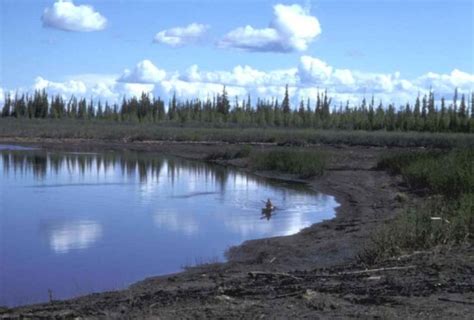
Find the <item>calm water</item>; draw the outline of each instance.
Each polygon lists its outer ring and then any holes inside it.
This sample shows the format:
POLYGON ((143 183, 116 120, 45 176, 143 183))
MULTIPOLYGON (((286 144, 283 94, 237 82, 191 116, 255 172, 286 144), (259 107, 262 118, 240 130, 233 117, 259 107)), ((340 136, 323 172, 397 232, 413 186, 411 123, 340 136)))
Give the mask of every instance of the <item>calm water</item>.
POLYGON ((184 266, 214 260, 224 261, 224 250, 246 240, 281 235, 290 235, 316 222, 333 217, 337 204, 332 197, 313 193, 301 186, 279 184, 220 167, 155 155, 128 152, 88 153, 65 153, 0 146, 0 305, 15 305, 48 300, 48 289, 52 290, 54 298, 65 298, 93 292, 122 288, 145 277, 179 271, 184 266), (269 219, 261 215, 262 201, 270 197, 278 208, 276 214, 269 219))

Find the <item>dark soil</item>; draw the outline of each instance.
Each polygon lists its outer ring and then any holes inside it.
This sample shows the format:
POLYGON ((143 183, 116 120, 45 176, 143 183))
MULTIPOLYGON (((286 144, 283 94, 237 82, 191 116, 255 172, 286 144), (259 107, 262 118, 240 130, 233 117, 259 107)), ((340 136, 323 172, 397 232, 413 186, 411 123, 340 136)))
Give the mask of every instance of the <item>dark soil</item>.
MULTIPOLYGON (((474 312, 474 250, 472 245, 459 246, 450 248, 445 246, 390 259, 374 265, 365 265, 357 259, 371 233, 396 215, 403 207, 412 205, 419 200, 412 194, 407 198, 396 195, 408 192, 398 178, 374 169, 378 158, 382 153, 399 151, 395 149, 360 147, 310 146, 329 153, 330 165, 323 177, 305 180, 314 190, 333 195, 340 204, 335 218, 312 226, 290 236, 248 241, 229 250, 227 263, 195 266, 181 273, 146 279, 124 290, 94 294, 74 299, 8 309, 0 307, 0 318, 5 319, 182 319, 258 319, 262 318, 279 319, 301 318, 316 319, 370 318, 391 319, 471 319, 474 312)), ((237 145, 148 142, 135 143, 80 140, 0 141, 2 143, 20 143, 64 150, 108 150, 127 149, 165 153, 190 159, 202 160, 212 153, 227 148, 241 148, 237 145)), ((244 158, 217 162, 252 172, 244 158)), ((265 172, 253 172, 259 175, 277 179, 296 180, 294 176, 265 172)), ((273 145, 257 145, 256 148, 278 148, 273 145)))

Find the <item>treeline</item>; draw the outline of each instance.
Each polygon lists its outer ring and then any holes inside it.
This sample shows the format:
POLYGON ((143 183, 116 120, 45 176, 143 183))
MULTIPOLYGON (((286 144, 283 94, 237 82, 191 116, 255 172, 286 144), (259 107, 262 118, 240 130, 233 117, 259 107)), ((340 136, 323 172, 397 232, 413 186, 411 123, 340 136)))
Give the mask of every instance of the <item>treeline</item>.
POLYGON ((384 105, 382 101, 376 103, 374 97, 369 100, 363 99, 359 105, 355 106, 349 104, 334 106, 326 90, 317 95, 316 101, 301 101, 297 109, 291 106, 287 86, 284 98, 281 102, 277 99, 265 100, 259 99, 253 104, 249 96, 243 100, 236 98, 232 105, 224 86, 223 92, 204 101, 197 99, 178 101, 175 94, 167 105, 159 98, 152 98, 144 92, 141 97, 123 98, 121 103, 109 104, 72 96, 69 100, 65 100, 59 95, 51 97, 44 91, 35 91, 33 95, 24 94, 13 97, 6 95, 1 117, 31 118, 73 119, 90 120, 94 119, 125 122, 168 123, 203 123, 209 126, 236 125, 243 126, 301 128, 359 130, 416 131, 443 132, 474 132, 474 93, 468 102, 463 93, 460 97, 456 88, 452 101, 447 101, 443 98, 436 104, 433 91, 423 97, 418 96, 414 102, 399 106, 392 104, 384 105))

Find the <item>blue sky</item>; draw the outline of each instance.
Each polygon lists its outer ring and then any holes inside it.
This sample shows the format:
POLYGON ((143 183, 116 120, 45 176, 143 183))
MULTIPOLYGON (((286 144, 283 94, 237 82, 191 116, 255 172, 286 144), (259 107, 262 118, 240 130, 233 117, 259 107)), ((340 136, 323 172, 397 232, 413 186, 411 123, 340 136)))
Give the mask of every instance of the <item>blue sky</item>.
POLYGON ((116 99, 124 94, 131 95, 142 90, 165 97, 174 91, 183 96, 212 94, 224 83, 230 87, 231 93, 242 95, 247 93, 266 96, 280 96, 286 78, 296 96, 314 96, 314 88, 326 88, 342 99, 358 100, 361 94, 374 93, 388 99, 403 101, 419 91, 431 87, 445 95, 458 86, 467 93, 474 88, 474 4, 470 0, 360 1, 202 1, 190 0, 174 1, 88 0, 74 1, 73 6, 82 10, 84 5, 92 6, 91 12, 101 16, 85 31, 88 20, 79 21, 79 26, 70 26, 61 14, 45 17, 45 8, 52 9, 55 1, 29 0, 1 0, 1 53, 0 86, 3 92, 19 90, 23 91, 44 88, 54 93, 96 96, 102 99, 116 99), (157 43, 154 38, 158 32, 174 28, 181 28, 179 32, 194 22, 200 29, 177 46, 164 42, 157 43), (199 76, 190 77, 187 69, 196 64, 199 76), (251 25, 252 30, 231 35, 231 31, 251 25), (143 78, 143 74, 156 75, 159 69, 167 75, 143 78), (295 12, 304 18, 291 20, 290 12, 295 12), (293 30, 287 31, 305 19, 307 24, 293 30), (282 79, 281 73, 274 74, 274 70, 287 70, 282 79), (248 67, 236 73, 235 66, 248 67), (247 79, 253 77, 264 79, 256 82, 247 79), (129 76, 125 76, 124 69, 129 69, 129 76), (303 61, 301 57, 311 57, 303 61))

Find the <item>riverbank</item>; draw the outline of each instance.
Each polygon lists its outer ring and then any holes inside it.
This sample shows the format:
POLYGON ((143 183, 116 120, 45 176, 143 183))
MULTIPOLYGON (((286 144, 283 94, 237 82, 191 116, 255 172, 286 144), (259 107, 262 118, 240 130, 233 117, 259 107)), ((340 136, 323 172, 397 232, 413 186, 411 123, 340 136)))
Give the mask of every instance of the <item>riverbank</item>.
MULTIPOLYGON (((467 318, 473 311, 473 282, 472 277, 474 258, 472 246, 450 248, 444 247, 386 260, 374 265, 364 265, 357 259, 371 233, 392 218, 405 207, 415 204, 418 200, 413 194, 402 201, 398 195, 409 191, 398 178, 375 168, 379 157, 388 151, 395 152, 399 150, 379 147, 322 146, 309 147, 329 154, 330 161, 323 177, 304 180, 314 189, 334 196, 340 204, 335 218, 312 226, 292 236, 248 241, 229 250, 227 263, 196 266, 178 274, 147 279, 121 291, 96 294, 65 301, 1 310, 1 318, 18 318, 22 316, 52 318, 151 318, 257 318, 261 316, 273 318, 333 317, 432 318, 467 318)), ((0 143, 25 144, 63 150, 97 151, 128 149, 169 154, 195 160, 204 160, 211 154, 224 148, 222 143, 119 142, 71 139, 17 139, 3 138, 0 143)), ((295 180, 295 176, 264 172, 252 172, 245 159, 217 160, 219 164, 232 166, 269 178, 295 180)), ((279 147, 274 144, 257 144, 253 147, 265 150, 279 147)), ((225 144, 225 148, 238 148, 241 146, 225 144)))

